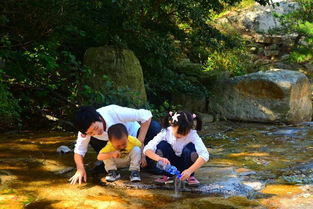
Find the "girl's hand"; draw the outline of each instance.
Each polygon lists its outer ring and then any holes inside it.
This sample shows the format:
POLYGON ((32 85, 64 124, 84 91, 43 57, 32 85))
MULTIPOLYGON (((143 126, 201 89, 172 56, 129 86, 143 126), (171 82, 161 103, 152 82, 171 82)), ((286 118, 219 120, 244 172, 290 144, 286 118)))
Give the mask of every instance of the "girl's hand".
POLYGON ((166 158, 160 157, 158 161, 161 161, 166 164, 171 164, 169 160, 166 158))
POLYGON ((185 170, 181 173, 181 175, 180 180, 184 181, 189 178, 192 173, 192 172, 187 169, 185 170))
POLYGON ((117 150, 112 153, 112 158, 119 158, 121 155, 120 151, 117 151, 117 150))

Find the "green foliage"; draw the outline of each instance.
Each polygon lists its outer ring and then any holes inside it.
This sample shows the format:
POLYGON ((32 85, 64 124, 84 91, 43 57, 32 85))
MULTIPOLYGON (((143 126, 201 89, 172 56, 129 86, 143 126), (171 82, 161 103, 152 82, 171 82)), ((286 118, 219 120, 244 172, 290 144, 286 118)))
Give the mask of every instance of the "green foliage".
POLYGON ((168 101, 164 101, 161 105, 156 106, 152 104, 148 104, 144 107, 147 109, 151 110, 153 117, 160 120, 167 115, 168 112, 171 111, 175 112, 176 111, 181 110, 181 106, 179 105, 171 105, 168 101))
POLYGON ((219 71, 228 72, 233 76, 243 75, 247 73, 247 71, 252 65, 250 62, 248 53, 247 52, 241 49, 231 49, 233 50, 223 51, 216 51, 212 52, 208 58, 208 60, 206 66, 206 71, 219 71))
POLYGON ((294 27, 295 31, 299 33, 303 38, 302 40, 303 44, 300 44, 296 46, 290 55, 290 59, 293 61, 298 63, 309 62, 313 63, 313 20, 310 22, 306 21, 302 23, 299 23, 294 27))
MULTIPOLYGON (((35 115, 40 115, 44 112, 59 117, 67 117, 75 106, 82 102, 96 104, 118 103, 128 105, 134 105, 137 101, 135 93, 124 88, 114 89, 107 79, 104 83, 109 91, 105 92, 98 92, 82 83, 82 78, 90 72, 82 63, 84 53, 87 48, 95 46, 112 45, 133 50, 139 59, 142 66, 149 99, 154 103, 159 104, 170 98, 175 91, 184 92, 203 92, 203 88, 196 81, 192 81, 185 75, 172 72, 171 65, 182 56, 187 56, 192 62, 205 63, 213 48, 226 49, 235 47, 232 38, 222 33, 209 23, 210 13, 219 12, 228 6, 242 1, 240 0, 203 0, 199 1, 193 0, 158 1, 126 0, 109 1, 105 0, 34 0, 22 1, 14 0, 0 1, 0 58, 5 62, 4 74, 7 79, 6 82, 12 95, 19 100, 22 115, 28 119, 35 115)), ((256 0, 264 5, 269 0, 256 0)), ((237 66, 236 71, 240 70, 237 66)))
MULTIPOLYGON (((91 87, 87 85, 83 85, 83 87, 79 93, 78 97, 81 105, 92 105, 96 107, 100 107, 106 105, 112 104, 113 103, 118 105, 136 108, 142 107, 146 105, 142 100, 139 93, 133 91, 127 87, 119 87, 115 88, 112 81, 106 76, 104 74, 103 79, 103 84, 104 90, 105 91, 101 92, 98 90, 96 90, 91 87)), ((91 72, 89 69, 89 73, 91 72)))
POLYGON ((18 100, 16 100, 8 90, 5 84, 1 81, 2 79, 0 81, 0 122, 0 129, 15 128, 19 128, 20 116, 20 108, 18 104, 18 100))
POLYGON ((290 62, 303 63, 308 62, 313 63, 313 0, 297 0, 300 6, 297 10, 286 15, 280 17, 282 21, 284 26, 283 31, 289 33, 294 33, 298 34, 298 36, 292 47, 292 51, 290 55, 290 62))

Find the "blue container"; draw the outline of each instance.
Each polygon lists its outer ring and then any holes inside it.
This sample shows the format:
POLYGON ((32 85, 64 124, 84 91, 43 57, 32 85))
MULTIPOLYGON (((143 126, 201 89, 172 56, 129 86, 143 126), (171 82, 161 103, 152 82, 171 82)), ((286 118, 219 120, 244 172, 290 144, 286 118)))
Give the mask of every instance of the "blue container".
POLYGON ((159 161, 156 163, 156 167, 170 174, 177 176, 177 178, 180 178, 181 177, 180 172, 175 166, 169 164, 165 164, 163 161, 159 161))

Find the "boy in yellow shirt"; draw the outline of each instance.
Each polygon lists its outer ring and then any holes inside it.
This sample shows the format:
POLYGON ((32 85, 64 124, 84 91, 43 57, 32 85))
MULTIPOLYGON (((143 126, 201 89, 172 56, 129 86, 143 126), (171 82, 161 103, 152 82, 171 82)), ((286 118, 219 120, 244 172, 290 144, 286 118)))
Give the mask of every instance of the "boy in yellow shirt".
POLYGON ((140 174, 141 146, 141 142, 136 138, 129 135, 125 125, 120 123, 113 125, 108 128, 108 135, 109 141, 104 148, 101 149, 97 157, 98 160, 103 160, 105 166, 105 170, 109 173, 105 178, 107 182, 113 182, 121 177, 119 173, 118 174, 117 168, 124 168, 129 166, 130 174, 130 182, 136 182, 141 181, 140 174))

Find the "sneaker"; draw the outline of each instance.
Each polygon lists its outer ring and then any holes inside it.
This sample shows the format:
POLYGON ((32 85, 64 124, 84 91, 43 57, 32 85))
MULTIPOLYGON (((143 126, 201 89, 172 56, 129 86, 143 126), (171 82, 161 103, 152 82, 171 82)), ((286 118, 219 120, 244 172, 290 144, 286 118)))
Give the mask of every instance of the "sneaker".
POLYGON ((140 182, 141 180, 140 176, 140 172, 136 170, 132 170, 131 172, 130 170, 130 181, 133 182, 140 182))
POLYGON ((200 183, 194 176, 190 176, 187 180, 187 184, 190 186, 199 186, 200 184, 200 183))
POLYGON ((116 171, 118 170, 110 170, 109 169, 108 174, 105 178, 107 182, 113 182, 119 179, 120 178, 120 174, 116 171))
POLYGON ((162 176, 162 177, 155 179, 155 183, 160 184, 166 184, 173 183, 174 182, 172 178, 167 176, 162 176))

